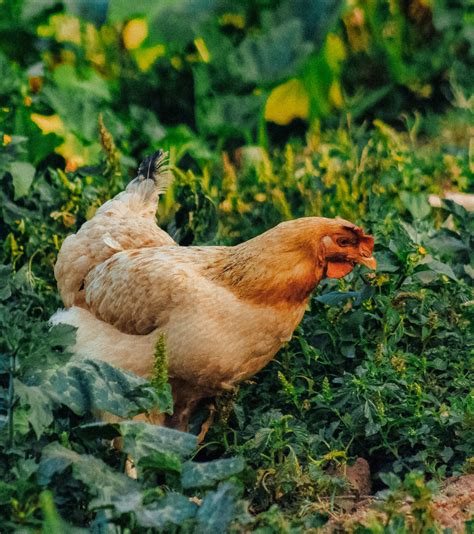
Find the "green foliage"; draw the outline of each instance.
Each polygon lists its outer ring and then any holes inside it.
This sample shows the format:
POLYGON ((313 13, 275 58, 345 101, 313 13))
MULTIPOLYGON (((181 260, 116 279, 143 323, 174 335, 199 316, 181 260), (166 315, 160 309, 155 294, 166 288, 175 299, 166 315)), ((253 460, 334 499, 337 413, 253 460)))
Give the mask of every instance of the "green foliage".
MULTIPOLYGON (((316 495, 335 495, 348 490, 344 479, 327 471, 332 467, 344 466, 350 457, 364 456, 371 464, 376 485, 386 472, 406 473, 418 468, 435 477, 461 473, 473 450, 473 406, 471 388, 472 359, 467 352, 472 276, 472 215, 448 200, 440 211, 426 205, 426 195, 440 190, 443 179, 464 187, 471 176, 464 152, 453 156, 432 145, 427 150, 379 122, 375 131, 331 131, 319 137, 318 150, 301 157, 298 148, 290 146, 270 157, 263 149, 248 151, 241 166, 224 163, 221 179, 212 160, 199 172, 182 173, 162 207, 164 224, 170 230, 191 228, 187 240, 208 239, 207 228, 216 228, 215 242, 233 243, 249 237, 284 218, 311 214, 352 216, 357 212, 366 230, 375 235, 378 270, 374 276, 357 269, 343 280, 324 282, 313 299, 311 307, 293 340, 253 383, 245 385, 212 430, 197 463, 190 460, 197 443, 193 436, 138 422, 92 423, 93 412, 100 410, 125 418, 158 406, 162 412, 169 408, 170 395, 166 379, 166 351, 164 338, 157 343, 157 370, 151 384, 99 361, 74 361, 66 349, 75 340, 73 328, 48 326, 45 320, 58 304, 51 272, 42 261, 28 261, 10 245, 4 249, 5 257, 16 264, 17 272, 2 268, 0 291, 5 306, 0 316, 4 330, 2 371, 7 387, 2 394, 3 462, 11 474, 4 480, 2 512, 11 524, 40 525, 42 511, 39 496, 45 487, 53 492, 60 513, 78 527, 92 521, 144 528, 168 524, 212 529, 221 506, 229 517, 254 525, 285 525, 289 529, 301 525, 290 518, 316 495), (140 481, 134 482, 122 474, 121 466, 128 453, 135 462, 140 481), (240 476, 255 517, 244 514, 240 476), (105 441, 121 437, 121 453, 113 452, 105 441), (199 507, 186 499, 190 496, 203 500, 199 507), (105 517, 99 512, 104 506, 112 513, 105 517), (235 459, 222 458, 222 454, 237 454, 235 459), (167 515, 171 502, 174 515, 167 515), (225 485, 228 478, 236 488, 225 485)), ((30 212, 24 207, 43 180, 61 197, 66 186, 78 208, 71 206, 73 212, 85 214, 101 195, 100 188, 88 189, 80 175, 41 172, 27 199, 14 201, 12 189, 8 201, 20 216, 30 212)), ((5 226, 25 250, 38 239, 35 229, 4 217, 5 226)), ((63 235, 71 230, 50 217, 39 246, 50 247, 51 228, 63 235)), ((45 198, 41 213, 47 213, 57 206, 56 194, 45 198)), ((323 521, 301 511, 304 524, 323 521)), ((88 180, 100 180, 100 168, 88 180)))
MULTIPOLYGON (((348 115, 357 120, 376 117, 396 123, 401 113, 424 109, 439 111, 455 98, 472 93, 472 80, 468 77, 473 61, 473 46, 467 0, 429 4, 418 0, 410 4, 375 0, 346 3, 340 0, 308 0, 269 2, 190 1, 130 3, 104 0, 87 7, 87 2, 39 3, 32 0, 17 0, 15 10, 7 10, 2 21, 3 31, 0 41, 4 54, 29 71, 26 77, 0 53, 1 82, 15 104, 15 133, 29 138, 29 160, 37 165, 61 136, 65 138, 58 151, 74 167, 98 158, 97 121, 90 119, 106 109, 105 123, 117 140, 118 150, 126 154, 147 148, 151 152, 156 141, 166 145, 180 123, 196 128, 202 137, 217 143, 267 142, 269 136, 284 140, 293 130, 274 127, 289 124, 293 119, 303 120, 307 126, 316 127, 320 121, 333 125, 348 115), (62 128, 51 129, 43 120, 30 121, 31 113, 49 117, 53 114, 60 119, 62 128), (11 31, 16 28, 23 37, 21 46, 13 50, 11 31), (132 136, 123 135, 130 117, 136 117, 132 136), (37 125, 50 132, 48 139, 40 136, 37 125)), ((197 155, 205 149, 203 139, 192 139, 197 155)), ((1 114, 12 116, 12 108, 6 105, 1 114)))
POLYGON ((216 485, 241 473, 244 467, 243 459, 221 459, 199 464, 191 460, 197 445, 195 436, 142 422, 126 421, 113 424, 91 422, 97 410, 125 418, 154 409, 169 409, 169 384, 153 385, 136 376, 99 361, 73 359, 66 349, 74 340, 74 329, 63 325, 52 328, 32 310, 38 295, 22 283, 18 274, 5 279, 2 294, 15 302, 5 304, 0 313, 3 331, 0 378, 7 388, 1 390, 0 403, 1 444, 0 465, 2 480, 0 487, 0 511, 3 526, 10 530, 21 527, 31 529, 41 526, 45 532, 80 531, 62 520, 57 509, 76 526, 86 526, 87 522, 144 527, 162 527, 189 524, 189 528, 213 528, 216 508, 225 508, 228 522, 243 511, 240 486, 233 481, 222 487, 216 485), (134 459, 140 478, 139 483, 122 472, 126 454, 134 459), (110 448, 110 440, 120 437, 120 452, 110 448), (200 510, 189 497, 203 500, 200 510), (110 510, 104 517, 102 509, 110 510))
POLYGON ((422 473, 414 471, 406 475, 403 481, 394 474, 385 474, 381 476, 388 489, 378 493, 382 501, 377 507, 387 515, 383 520, 375 517, 369 522, 368 526, 357 526, 354 530, 354 534, 368 534, 380 532, 394 532, 402 534, 406 532, 411 532, 415 534, 433 533, 440 532, 432 512, 432 498, 435 494, 437 484, 425 481, 422 473))
POLYGON ((160 399, 159 406, 161 412, 173 413, 171 388, 168 382, 168 362, 166 350, 165 335, 161 334, 157 342, 155 347, 153 368, 150 380, 151 386, 155 388, 157 394, 160 399))
POLYGON ((161 334, 156 344, 154 354, 154 362, 152 376, 150 383, 158 389, 163 387, 168 381, 168 363, 166 350, 165 335, 161 334))
POLYGON ((465 2, 341 2, 337 1, 177 2, 41 2, 17 0, 4 4, 0 26, 0 330, 0 522, 5 532, 128 532, 306 532, 326 524, 337 497, 352 491, 342 473, 358 455, 369 460, 375 490, 390 488, 380 494, 383 519, 357 528, 359 532, 428 532, 438 528, 430 512, 435 480, 473 470, 474 420, 472 337, 473 215, 451 201, 433 209, 428 195, 472 188, 473 166, 468 127, 472 120, 472 36, 465 2), (195 436, 129 419, 138 414, 172 411, 165 338, 158 339, 151 382, 97 360, 78 360, 73 357, 74 327, 48 325, 48 318, 60 305, 52 268, 62 240, 92 216, 97 207, 124 187, 142 156, 159 148, 169 150, 176 180, 159 205, 159 223, 181 244, 236 244, 286 219, 313 215, 350 218, 375 237, 378 270, 372 274, 359 267, 342 280, 326 280, 320 285, 296 334, 267 368, 219 404, 217 420, 200 448, 195 436), (138 478, 124 474, 132 459, 138 478), (321 510, 315 504, 326 500, 332 505, 321 510), (96 422, 98 411, 110 422, 96 422))

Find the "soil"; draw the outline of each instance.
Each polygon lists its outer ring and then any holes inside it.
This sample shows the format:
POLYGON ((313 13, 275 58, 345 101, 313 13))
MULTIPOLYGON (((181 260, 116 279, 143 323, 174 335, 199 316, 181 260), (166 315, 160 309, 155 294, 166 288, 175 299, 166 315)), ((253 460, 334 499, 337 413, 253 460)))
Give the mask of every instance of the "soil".
POLYGON ((444 528, 451 528, 455 532, 463 532, 463 526, 464 522, 474 517, 474 474, 450 478, 445 481, 439 495, 435 497, 433 513, 435 517, 444 528))
MULTIPOLYGON (((375 519, 385 525, 388 520, 386 513, 380 510, 378 499, 370 494, 370 468, 368 462, 362 458, 358 458, 353 466, 346 467, 344 475, 353 491, 351 495, 342 495, 335 498, 334 503, 335 511, 329 512, 330 520, 321 531, 325 534, 331 534, 339 532, 350 532, 359 524, 369 526, 375 519)), ((440 528, 440 531, 450 528, 453 534, 465 533, 465 522, 474 518, 474 474, 448 478, 441 485, 439 493, 434 497, 430 507, 431 516, 440 528)), ((401 504, 399 511, 405 515, 410 523, 411 513, 410 501, 401 504)))

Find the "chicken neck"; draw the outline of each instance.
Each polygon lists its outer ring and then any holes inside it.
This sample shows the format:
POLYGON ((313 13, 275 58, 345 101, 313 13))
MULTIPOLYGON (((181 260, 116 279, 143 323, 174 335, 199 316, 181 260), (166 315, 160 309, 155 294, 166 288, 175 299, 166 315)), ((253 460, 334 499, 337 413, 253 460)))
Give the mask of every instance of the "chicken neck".
POLYGON ((314 245, 315 239, 314 233, 310 237, 298 232, 288 223, 284 223, 248 241, 234 247, 229 247, 219 260, 213 265, 211 277, 219 283, 226 286, 240 298, 262 305, 298 306, 304 304, 323 276, 324 265, 317 256, 314 245))

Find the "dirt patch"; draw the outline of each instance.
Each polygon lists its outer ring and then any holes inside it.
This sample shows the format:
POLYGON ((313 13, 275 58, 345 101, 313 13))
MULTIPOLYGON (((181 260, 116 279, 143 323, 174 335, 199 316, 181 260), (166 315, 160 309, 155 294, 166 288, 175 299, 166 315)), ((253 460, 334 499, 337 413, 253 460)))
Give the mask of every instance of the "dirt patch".
POLYGON ((474 517, 474 474, 458 477, 453 477, 444 481, 440 494, 434 498, 433 514, 436 520, 445 528, 451 528, 455 532, 463 532, 463 526, 466 521, 474 517))
MULTIPOLYGON (((381 501, 374 496, 370 496, 365 491, 370 488, 370 470, 366 461, 359 458, 352 467, 347 467, 345 475, 351 486, 355 491, 353 495, 341 495, 334 499, 334 509, 325 511, 329 513, 330 519, 320 532, 330 534, 341 532, 350 532, 358 525, 369 527, 375 523, 386 525, 389 519, 388 515, 381 507, 381 501)), ((474 474, 450 478, 442 483, 440 491, 427 506, 427 512, 441 531, 449 528, 453 534, 465 534, 465 522, 474 518, 474 474)), ((413 522, 412 503, 408 500, 401 503, 396 513, 405 516, 408 526, 413 522)), ((321 502, 320 510, 324 510, 324 503, 321 502)))
POLYGON ((371 478, 370 467, 367 461, 363 458, 357 458, 356 462, 351 466, 347 466, 345 476, 351 486, 359 496, 366 496, 371 494, 371 478))

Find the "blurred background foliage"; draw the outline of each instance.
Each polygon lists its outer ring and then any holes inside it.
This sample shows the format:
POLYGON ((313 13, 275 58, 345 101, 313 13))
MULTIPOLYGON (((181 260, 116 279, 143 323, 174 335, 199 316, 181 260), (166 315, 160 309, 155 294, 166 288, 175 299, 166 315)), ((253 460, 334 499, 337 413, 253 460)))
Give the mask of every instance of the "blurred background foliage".
MULTIPOLYGON (((103 202, 121 190, 134 174, 140 159, 159 148, 168 149, 176 180, 159 204, 159 223, 181 244, 233 244, 249 238, 286 219, 314 215, 346 217, 375 236, 378 271, 370 276, 358 269, 343 280, 322 282, 295 337, 270 365, 231 398, 219 401, 217 421, 196 457, 200 462, 237 454, 247 461, 237 494, 250 502, 251 520, 236 504, 233 513, 227 488, 216 490, 229 518, 261 532, 304 532, 325 522, 335 509, 334 497, 348 488, 340 473, 358 455, 369 460, 375 490, 385 485, 390 473, 409 474, 405 481, 391 484, 412 496, 425 489, 423 476, 409 473, 416 469, 434 478, 473 472, 474 416, 472 338, 473 216, 451 201, 435 209, 427 198, 448 191, 472 191, 474 172, 473 114, 474 20, 469 0, 133 0, 0 0, 0 262, 0 302, 0 427, 14 411, 17 422, 10 435, 13 446, 0 453, 0 514, 10 527, 58 524, 57 531, 66 528, 48 507, 51 491, 61 514, 76 525, 105 524, 137 529, 130 512, 147 525, 141 503, 125 513, 119 505, 106 519, 91 496, 100 484, 78 474, 93 454, 123 479, 120 461, 94 434, 86 439, 78 430, 94 416, 75 411, 66 386, 51 400, 49 378, 39 385, 30 379, 38 369, 54 373, 68 356, 59 349, 71 343, 68 332, 60 342, 49 334, 48 318, 60 304, 53 275, 54 260, 65 236, 77 230, 103 202), (46 445, 51 456, 65 454, 60 445, 82 456, 68 459, 79 466, 76 471, 47 482, 38 473, 46 445), (6 384, 18 384, 7 394, 6 384)), ((187 493, 162 465, 151 462, 139 490, 157 504, 170 489, 185 492, 180 504, 189 508, 188 496, 203 498, 209 488, 187 493)), ((384 525, 376 523, 362 532, 406 532, 408 527, 396 515, 384 525)), ((82 396, 91 396, 101 375, 88 368, 82 396)), ((431 506, 415 497, 413 506, 426 511, 431 506)))
POLYGON ((472 93, 474 26, 467 0, 347 0, 244 1, 237 3, 224 0, 176 0, 172 1, 74 0, 11 0, 3 2, 0 26, 0 64, 3 106, 1 119, 6 132, 14 120, 15 133, 28 137, 35 150, 29 156, 33 165, 42 161, 54 146, 71 170, 97 160, 99 151, 96 116, 100 110, 106 112, 106 121, 124 155, 136 154, 160 144, 199 159, 208 157, 208 147, 232 149, 244 144, 256 144, 267 148, 325 126, 336 126, 347 118, 358 123, 375 117, 399 127, 403 116, 415 111, 440 113, 455 101, 468 107, 467 96, 472 93), (43 150, 38 150, 34 139, 41 140, 43 150), (51 134, 46 140, 37 130, 51 134))

